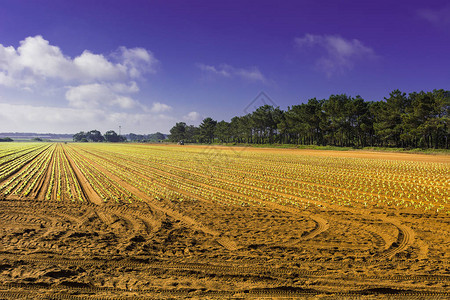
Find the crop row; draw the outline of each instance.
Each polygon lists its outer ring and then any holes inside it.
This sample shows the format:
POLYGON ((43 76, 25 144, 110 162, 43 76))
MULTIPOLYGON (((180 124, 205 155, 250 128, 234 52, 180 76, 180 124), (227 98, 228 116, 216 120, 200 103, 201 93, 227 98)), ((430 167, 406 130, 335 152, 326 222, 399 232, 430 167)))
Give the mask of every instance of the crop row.
POLYGON ((88 182, 97 194, 105 201, 113 200, 117 202, 131 202, 139 199, 138 197, 132 194, 121 186, 106 176, 87 160, 82 158, 79 154, 69 147, 67 147, 66 150, 68 154, 71 158, 76 166, 82 173, 88 182))
POLYGON ((327 157, 316 157, 296 155, 256 153, 251 151, 236 152, 210 148, 207 152, 203 149, 187 148, 112 145, 108 146, 84 145, 76 145, 77 150, 107 168, 116 168, 117 175, 134 173, 134 181, 140 183, 139 176, 150 178, 168 188, 188 195, 233 203, 263 203, 269 201, 298 206, 306 206, 310 203, 333 204, 362 207, 400 207, 449 212, 448 165, 435 163, 430 163, 327 157))
POLYGON ((84 144, 65 145, 61 144, 11 144, 0 149, 0 193, 6 196, 26 197, 37 196, 37 191, 44 200, 87 200, 80 180, 84 180, 103 201, 128 202, 141 201, 143 196, 174 201, 194 200, 211 201, 227 205, 265 205, 269 202, 298 207, 339 205, 363 208, 381 207, 410 208, 428 211, 450 213, 449 164, 424 162, 303 155, 299 152, 237 150, 209 147, 204 148, 190 147, 172 147, 140 145, 84 144), (136 189, 142 192, 137 196, 136 189), (127 185, 135 189, 130 191, 127 185))
POLYGON ((33 150, 15 159, 11 160, 3 165, 4 169, 2 174, 3 178, 7 178, 0 186, 0 192, 5 195, 11 194, 28 196, 35 187, 36 184, 43 174, 50 160, 54 147, 48 147, 43 151, 39 148, 33 150))

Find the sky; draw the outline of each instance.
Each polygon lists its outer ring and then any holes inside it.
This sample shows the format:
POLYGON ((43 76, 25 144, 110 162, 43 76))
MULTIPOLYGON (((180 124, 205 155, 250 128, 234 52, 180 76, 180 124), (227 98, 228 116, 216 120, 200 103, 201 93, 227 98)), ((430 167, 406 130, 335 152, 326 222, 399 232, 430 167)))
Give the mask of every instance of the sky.
POLYGON ((241 116, 264 104, 271 104, 285 110, 290 106, 303 103, 312 98, 323 99, 335 94, 359 95, 367 101, 380 101, 396 88, 406 93, 439 89, 450 90, 450 1, 348 1, 344 0, 210 1, 88 0, 0 0, 0 132, 73 133, 95 129, 102 131, 121 129, 121 133, 167 133, 176 122, 198 125, 206 117, 228 121, 234 116, 241 116))

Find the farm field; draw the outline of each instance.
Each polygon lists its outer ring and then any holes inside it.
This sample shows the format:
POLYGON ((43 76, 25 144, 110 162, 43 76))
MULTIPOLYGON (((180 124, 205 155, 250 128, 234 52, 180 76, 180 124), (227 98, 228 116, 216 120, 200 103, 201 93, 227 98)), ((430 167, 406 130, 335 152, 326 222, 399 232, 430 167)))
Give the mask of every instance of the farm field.
POLYGON ((6 143, 0 147, 0 299, 55 299, 216 298, 300 298, 333 299, 340 297, 367 299, 416 298, 449 299, 450 291, 450 155, 397 154, 356 151, 333 151, 166 145, 70 143, 6 143))

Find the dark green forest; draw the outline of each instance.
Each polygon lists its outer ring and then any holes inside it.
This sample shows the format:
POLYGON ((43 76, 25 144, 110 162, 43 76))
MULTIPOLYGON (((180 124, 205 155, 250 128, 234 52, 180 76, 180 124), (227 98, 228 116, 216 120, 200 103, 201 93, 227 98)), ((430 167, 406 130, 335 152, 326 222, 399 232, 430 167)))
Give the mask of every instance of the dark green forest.
POLYGON ((73 141, 76 142, 125 142, 126 138, 122 136, 117 134, 114 130, 107 131, 103 136, 100 131, 96 130, 92 130, 88 132, 85 132, 82 131, 74 135, 73 136, 73 141))
POLYGON ((332 95, 327 99, 311 99, 304 103, 291 106, 285 111, 269 105, 265 105, 246 115, 233 117, 230 122, 222 121, 218 122, 209 117, 204 119, 198 127, 179 121, 170 131, 170 140, 174 142, 183 141, 187 143, 206 143, 287 144, 356 147, 438 148, 449 149, 449 115, 450 91, 440 89, 429 92, 415 92, 407 94, 395 89, 388 97, 381 101, 366 101, 359 96, 352 97, 345 94, 337 95, 332 95))
POLYGON ((151 134, 138 134, 130 133, 126 135, 118 135, 115 131, 111 130, 107 131, 103 136, 100 131, 96 130, 90 130, 92 131, 84 132, 82 131, 73 135, 73 141, 76 142, 124 142, 128 141, 133 142, 158 142, 163 141, 167 138, 163 133, 158 132, 151 134))

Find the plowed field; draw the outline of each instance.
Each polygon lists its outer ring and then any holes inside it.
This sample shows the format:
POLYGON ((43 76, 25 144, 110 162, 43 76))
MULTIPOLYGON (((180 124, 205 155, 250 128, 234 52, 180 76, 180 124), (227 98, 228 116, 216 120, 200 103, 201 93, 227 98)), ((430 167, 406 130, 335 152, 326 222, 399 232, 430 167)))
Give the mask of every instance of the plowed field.
POLYGON ((0 299, 60 299, 249 298, 303 298, 330 299, 341 298, 376 299, 383 298, 450 299, 450 157, 446 155, 391 154, 387 153, 229 148, 225 147, 109 144, 5 143, 0 146, 0 299))

